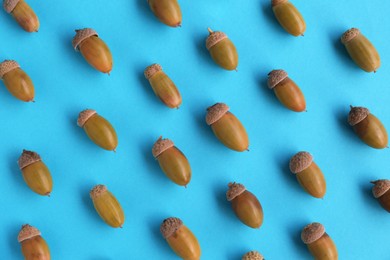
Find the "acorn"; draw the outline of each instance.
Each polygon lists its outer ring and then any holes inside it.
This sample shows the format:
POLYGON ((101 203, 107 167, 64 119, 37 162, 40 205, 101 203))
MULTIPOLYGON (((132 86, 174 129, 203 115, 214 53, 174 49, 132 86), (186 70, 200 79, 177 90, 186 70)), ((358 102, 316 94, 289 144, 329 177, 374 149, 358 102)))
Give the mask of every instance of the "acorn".
POLYGON ((188 260, 199 260, 201 255, 201 249, 198 241, 194 234, 184 225, 181 219, 175 217, 171 217, 164 220, 161 225, 160 228, 162 235, 167 242, 171 248, 177 255, 183 259, 188 260))
POLYGON ((337 249, 333 241, 325 231, 325 229, 323 225, 319 223, 314 222, 304 227, 302 231, 301 236, 302 241, 306 244, 310 252, 316 260, 338 260, 338 254, 337 249))
POLYGON ((229 188, 226 194, 227 200, 231 202, 232 209, 241 222, 248 226, 252 228, 260 228, 263 222, 263 210, 261 205, 259 201, 256 196, 247 190, 243 184, 235 183, 229 183, 228 186, 229 188))
POLYGON ((115 152, 118 144, 118 139, 115 130, 111 124, 104 118, 97 114, 95 110, 87 109, 80 112, 77 122, 78 126, 82 127, 85 131, 89 138, 96 144, 102 148, 111 151, 115 152))
POLYGON ((276 18, 285 31, 294 36, 298 36, 302 35, 303 36, 306 29, 306 24, 302 15, 297 9, 290 1, 286 0, 272 0, 271 2, 273 11, 276 18))
POLYGON ((148 0, 148 3, 152 11, 157 18, 163 23, 169 26, 174 27, 180 27, 182 22, 182 15, 179 4, 176 0, 148 0))
POLYGON ((292 173, 296 174, 297 179, 302 188, 309 194, 317 198, 323 198, 326 192, 326 182, 323 174, 321 170, 313 160, 313 158, 311 154, 307 152, 302 151, 294 155, 290 160, 289 166, 292 173))
POLYGON ((89 64, 97 70, 103 73, 110 74, 113 66, 113 60, 112 55, 109 48, 104 41, 99 38, 97 32, 89 27, 84 29, 75 30, 76 34, 72 42, 73 47, 76 51, 80 51, 82 55, 89 64))
POLYGON ((159 163, 160 167, 169 179, 175 183, 181 186, 187 186, 191 179, 191 168, 189 163, 187 159, 183 153, 177 148, 171 140, 167 139, 163 139, 160 137, 155 143, 152 149, 152 153, 155 158, 159 163))
POLYGON ((162 67, 158 64, 152 64, 145 69, 144 73, 145 77, 149 80, 150 85, 151 85, 153 90, 156 95, 164 104, 170 108, 179 108, 182 102, 181 96, 177 88, 172 80, 162 71, 162 67))
POLYGON ((390 212, 390 180, 383 179, 381 180, 372 181, 371 183, 375 185, 374 186, 372 189, 372 192, 374 196, 379 202, 382 207, 389 212, 390 212))
POLYGON ((227 36, 225 33, 218 31, 214 32, 208 27, 209 35, 206 41, 206 47, 209 51, 212 58, 219 66, 227 70, 237 70, 238 62, 238 54, 236 48, 231 40, 227 36))
POLYGON ((50 255, 50 251, 48 245, 44 239, 42 238, 41 233, 38 229, 28 224, 22 226, 21 230, 18 235, 18 241, 21 245, 21 250, 25 260, 49 260, 51 259, 50 255))
POLYGON ((346 46, 347 51, 354 62, 362 69, 367 72, 376 72, 380 66, 380 57, 376 49, 370 41, 361 33, 359 29, 355 28, 351 28, 344 33, 341 38, 341 42, 346 46))
POLYGON ((53 186, 52 179, 50 172, 46 165, 42 161, 40 155, 33 151, 23 150, 18 162, 19 167, 22 172, 23 178, 28 186, 32 190, 38 194, 42 195, 49 196, 52 191, 53 186))
POLYGON ((11 14, 13 17, 17 22, 25 31, 30 32, 37 32, 39 29, 40 23, 37 16, 31 7, 23 0, 4 0, 3 2, 3 6, 6 12, 11 14))
POLYGON ((251 251, 249 252, 244 255, 243 254, 242 260, 264 260, 264 258, 259 252, 255 251, 251 251))
POLYGON ((351 108, 348 118, 348 122, 353 128, 355 132, 363 142, 372 147, 378 149, 388 148, 388 136, 387 132, 385 128, 379 119, 369 112, 368 108, 362 107, 356 107, 350 106, 351 108))
POLYGON ((248 150, 249 145, 249 141, 247 133, 244 127, 238 119, 229 111, 229 107, 223 103, 217 103, 207 109, 206 122, 212 129, 217 138, 226 146, 231 149, 240 152, 248 150))
POLYGON ((2 79, 6 87, 11 94, 18 99, 27 102, 34 102, 34 96, 35 92, 33 83, 29 76, 22 70, 17 62, 13 60, 4 60, 0 65, 0 79, 2 79))
POLYGON ((124 223, 125 219, 123 210, 120 204, 113 194, 109 191, 105 185, 95 185, 90 192, 90 196, 93 202, 94 207, 99 215, 104 221, 107 224, 112 227, 116 228, 120 227, 121 229, 124 223))
POLYGON ((272 70, 268 75, 268 87, 273 90, 276 96, 283 105, 289 109, 296 112, 301 112, 306 110, 306 105, 305 98, 302 92, 295 82, 289 78, 287 72, 283 70, 272 70))

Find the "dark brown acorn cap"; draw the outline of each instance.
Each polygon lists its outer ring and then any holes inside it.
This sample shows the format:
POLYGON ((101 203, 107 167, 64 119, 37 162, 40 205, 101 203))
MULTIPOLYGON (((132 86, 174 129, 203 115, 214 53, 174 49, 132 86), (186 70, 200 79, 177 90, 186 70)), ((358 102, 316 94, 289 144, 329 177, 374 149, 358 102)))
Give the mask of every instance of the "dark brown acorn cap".
POLYGON ((342 43, 345 44, 360 34, 360 30, 356 28, 352 28, 348 30, 342 35, 341 40, 342 43))
POLYGON ((0 64, 0 79, 2 79, 5 74, 15 69, 20 67, 20 66, 16 61, 12 60, 5 60, 1 63, 0 64))
POLYGON ((316 241, 321 238, 324 234, 325 233, 325 229, 323 225, 319 223, 314 222, 304 227, 302 231, 301 236, 302 241, 306 244, 310 244, 316 241))
POLYGON ((281 70, 272 70, 268 75, 268 86, 271 90, 272 89, 278 84, 286 78, 288 77, 288 75, 286 71, 279 69, 281 70))
POLYGON ((161 65, 157 64, 153 64, 149 66, 144 70, 144 75, 146 79, 150 79, 154 74, 160 71, 162 71, 162 69, 161 65))
POLYGON ((41 232, 36 228, 28 224, 24 224, 26 225, 22 225, 22 227, 19 233, 17 238, 19 243, 23 242, 25 240, 32 238, 36 236, 40 236, 41 234, 41 232))
POLYGON ((207 108, 206 123, 209 125, 211 125, 217 121, 225 114, 228 112, 230 108, 226 104, 222 103, 217 103, 207 108))
POLYGON ((153 156, 156 158, 162 153, 168 149, 174 146, 174 142, 169 139, 162 139, 162 136, 160 136, 158 140, 157 140, 153 146, 152 151, 153 156))
POLYGON ((288 1, 289 0, 271 0, 271 4, 272 6, 276 6, 276 5, 284 3, 288 1))
POLYGON ((301 151, 294 155, 290 160, 289 166, 292 173, 296 174, 304 170, 310 166, 313 160, 313 156, 309 153, 304 151, 301 151))
POLYGON ((78 50, 78 46, 81 42, 87 38, 91 37, 92 36, 98 36, 97 32, 94 30, 90 28, 85 28, 83 29, 75 30, 76 34, 73 39, 72 42, 73 48, 76 50, 78 50))
POLYGON ((264 260, 264 258, 259 252, 255 251, 251 251, 247 253, 242 257, 242 260, 264 260))
POLYGON ((374 184, 374 187, 372 188, 372 192, 375 198, 378 198, 384 195, 390 188, 390 180, 382 179, 380 180, 373 181, 370 183, 374 184))
POLYGON ((3 7, 7 13, 11 13, 19 2, 21 0, 4 0, 3 3, 3 7))
POLYGON ((90 197, 92 200, 97 198, 103 194, 108 190, 106 186, 100 184, 95 186, 91 189, 90 193, 90 197))
POLYGON ((78 126, 83 127, 84 125, 88 120, 90 118, 97 113, 95 110, 89 109, 88 109, 81 111, 79 114, 77 122, 78 126))
POLYGON ((23 151, 21 155, 18 160, 18 164, 20 169, 21 170, 29 165, 30 165, 36 162, 41 161, 41 159, 40 155, 35 152, 26 150, 23 150, 23 151))
POLYGON ((359 123, 365 119, 370 113, 370 112, 367 108, 363 107, 355 107, 351 106, 351 109, 349 113, 348 119, 348 123, 352 126, 353 126, 359 123))
POLYGON ((214 32, 209 28, 208 27, 209 33, 209 35, 207 39, 206 40, 206 47, 208 50, 218 43, 219 42, 226 38, 228 38, 226 34, 222 32, 218 31, 214 32))
POLYGON ((228 190, 226 193, 226 197, 228 201, 231 201, 238 196, 243 193, 246 189, 244 185, 237 183, 233 182, 228 184, 229 189, 228 190))
POLYGON ((165 240, 166 239, 168 238, 172 235, 182 226, 183 226, 183 221, 178 218, 174 217, 170 217, 170 218, 165 219, 162 223, 160 227, 160 231, 165 240))

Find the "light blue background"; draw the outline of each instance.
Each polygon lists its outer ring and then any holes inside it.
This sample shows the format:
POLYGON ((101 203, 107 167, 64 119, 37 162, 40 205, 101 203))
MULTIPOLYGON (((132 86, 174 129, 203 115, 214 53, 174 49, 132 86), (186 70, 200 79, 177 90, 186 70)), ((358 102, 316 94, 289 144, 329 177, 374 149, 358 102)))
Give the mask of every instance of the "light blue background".
POLYGON ((303 226, 313 221, 322 222, 336 243, 341 259, 390 259, 388 239, 390 228, 389 216, 371 195, 371 180, 390 177, 389 150, 375 150, 363 144, 355 135, 346 122, 350 104, 367 107, 390 129, 389 50, 390 29, 389 1, 310 1, 294 0, 295 4, 305 18, 307 25, 305 36, 296 38, 285 33, 275 20, 268 0, 256 1, 180 1, 183 17, 183 28, 172 29, 158 22, 149 9, 146 0, 84 1, 30 1, 39 18, 42 26, 37 34, 23 32, 8 14, 0 12, 0 59, 16 59, 32 79, 36 88, 36 103, 24 103, 13 98, 1 83, 0 94, 0 179, 1 187, 0 216, 0 243, 1 259, 22 259, 20 248, 16 238, 22 224, 29 223, 39 228, 49 244, 53 259, 76 259, 97 260, 120 259, 177 259, 159 233, 160 221, 169 216, 180 217, 199 239, 202 249, 202 260, 238 259, 248 250, 259 250, 268 259, 310 259, 309 253, 300 240, 300 232, 303 226), (250 152, 239 153, 231 151, 218 142, 204 120, 206 108, 216 102, 225 102, 246 127, 250 138, 250 152), (151 146, 160 135, 172 139, 188 158, 193 169, 193 178, 187 189, 174 185, 165 177, 151 153, 151 146), (71 46, 75 28, 94 27, 111 49, 114 59, 114 66, 111 76, 101 74, 92 69, 71 46), (301 150, 311 151, 326 177, 329 190, 322 201, 305 194, 288 168, 289 157, 301 150), (262 203, 265 215, 264 223, 260 230, 251 229, 238 222, 224 196, 229 181, 242 182, 262 203), (382 66, 376 74, 363 72, 351 61, 339 40, 342 33, 351 27, 358 27, 376 46, 382 58, 382 66), (25 184, 16 163, 23 148, 37 151, 51 170, 54 181, 54 189, 51 198, 37 196, 25 184), (117 153, 107 152, 94 145, 76 124, 78 112, 91 107, 111 122, 117 131, 119 138, 117 153), (306 95, 308 113, 293 113, 283 107, 266 85, 267 72, 279 68, 285 69, 306 95), (144 67, 156 62, 161 64, 183 94, 183 106, 178 110, 169 110, 158 101, 143 74, 144 67), (89 197, 89 190, 98 183, 106 184, 123 206, 126 216, 123 229, 111 229, 99 218, 89 197), (240 61, 237 73, 224 71, 213 63, 205 47, 208 27, 226 32, 238 49, 240 61))

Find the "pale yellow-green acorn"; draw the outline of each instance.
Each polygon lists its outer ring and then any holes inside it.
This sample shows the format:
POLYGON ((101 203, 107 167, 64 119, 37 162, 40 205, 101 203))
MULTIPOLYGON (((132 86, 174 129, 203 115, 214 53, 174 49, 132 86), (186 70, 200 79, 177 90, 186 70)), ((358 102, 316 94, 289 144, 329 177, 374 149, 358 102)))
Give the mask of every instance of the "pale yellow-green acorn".
POLYGON ((306 244, 310 252, 313 256, 315 260, 338 260, 338 254, 337 249, 333 241, 325 231, 325 229, 323 225, 319 223, 314 222, 304 227, 302 231, 301 236, 302 241, 306 244))
POLYGON ((37 16, 31 7, 23 0, 4 0, 3 2, 3 6, 6 12, 11 14, 13 17, 17 22, 25 31, 30 32, 37 32, 39 29, 40 24, 39 20, 37 16))
POLYGON ((38 229, 28 224, 22 225, 22 227, 18 235, 18 241, 21 245, 21 250, 25 260, 49 260, 51 259, 50 255, 50 251, 46 241, 42 238, 41 233, 38 229))
POLYGON ((243 254, 242 260, 264 260, 264 257, 257 251, 251 251, 249 252, 244 255, 243 254))
POLYGON ((294 36, 298 36, 303 35, 306 29, 306 24, 301 13, 297 9, 290 1, 286 0, 272 0, 271 2, 273 11, 278 21, 283 28, 290 34, 294 36))

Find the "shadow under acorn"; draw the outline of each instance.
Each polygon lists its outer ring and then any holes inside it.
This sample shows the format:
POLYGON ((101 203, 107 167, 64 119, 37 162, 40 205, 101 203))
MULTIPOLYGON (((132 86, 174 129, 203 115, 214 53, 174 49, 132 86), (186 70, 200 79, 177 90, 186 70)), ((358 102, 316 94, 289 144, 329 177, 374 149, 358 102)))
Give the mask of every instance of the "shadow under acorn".
POLYGON ((329 38, 334 50, 335 50, 336 54, 342 58, 344 64, 350 68, 354 70, 360 70, 360 69, 353 61, 349 55, 344 45, 341 41, 341 37, 348 28, 332 28, 332 30, 329 30, 328 35, 329 38))
POLYGON ((286 226, 287 232, 290 236, 291 241, 292 243, 299 252, 297 252, 301 257, 302 255, 302 259, 310 259, 311 256, 307 247, 303 242, 301 238, 301 233, 303 228, 307 225, 311 223, 311 221, 309 220, 304 220, 300 219, 298 220, 294 219, 296 220, 291 220, 291 222, 286 226))
POLYGON ((217 64, 215 64, 207 48, 206 47, 206 40, 209 35, 209 34, 206 27, 205 29, 205 33, 201 32, 196 34, 194 41, 196 45, 196 50, 198 54, 198 58, 199 56, 202 60, 202 66, 204 66, 206 65, 213 69, 217 68, 219 69, 217 64))
MULTIPOLYGON (((16 183, 14 184, 20 186, 22 182, 24 187, 26 185, 23 180, 22 174, 17 162, 22 153, 22 150, 18 151, 15 150, 14 153, 10 153, 9 156, 8 161, 9 165, 9 169, 11 177, 15 182, 16 183)), ((24 148, 23 148, 21 149, 26 149, 24 148)))
POLYGON ((91 198, 90 197, 90 192, 91 190, 94 186, 100 184, 95 182, 89 181, 84 181, 84 183, 79 189, 80 196, 84 205, 84 208, 88 211, 88 215, 94 215, 90 217, 92 221, 93 218, 93 222, 100 226, 102 225, 106 225, 102 219, 99 216, 95 209, 91 198))
POLYGON ((287 186, 292 187, 298 192, 302 194, 306 193, 305 192, 300 186, 296 178, 295 174, 292 173, 289 166, 290 161, 291 157, 295 155, 300 150, 292 150, 286 151, 285 147, 282 151, 279 151, 275 153, 274 158, 275 164, 278 165, 280 174, 282 175, 281 178, 287 182, 288 182, 287 186))
POLYGON ((336 108, 334 112, 337 123, 340 127, 344 136, 349 139, 353 142, 357 144, 362 142, 359 138, 354 131, 352 126, 350 126, 348 122, 349 108, 348 106, 341 106, 343 107, 336 108))
POLYGON ((377 178, 373 177, 370 179, 368 178, 360 183, 359 185, 361 192, 362 199, 364 202, 365 206, 370 207, 369 211, 370 210, 374 210, 379 213, 380 212, 386 213, 385 209, 382 208, 378 200, 373 196, 372 189, 374 185, 374 184, 371 183, 371 181, 375 181, 380 178, 377 178))
POLYGON ((14 222, 16 223, 7 223, 6 234, 6 239, 4 240, 8 241, 8 245, 13 256, 14 255, 20 255, 20 247, 19 243, 17 239, 19 232, 20 231, 23 224, 25 224, 26 223, 17 222, 19 223, 14 222))
POLYGON ((282 28, 282 27, 277 20, 273 12, 272 8, 271 1, 267 0, 263 0, 261 3, 261 9, 265 18, 268 20, 268 24, 274 28, 272 29, 282 34, 288 36, 290 35, 282 28))
POLYGON ((168 255, 174 256, 175 254, 174 253, 165 240, 160 231, 160 227, 164 219, 171 217, 167 215, 157 214, 154 213, 152 216, 149 216, 147 221, 151 237, 154 237, 153 241, 155 241, 157 245, 156 250, 159 251, 160 249, 165 251, 168 255))
POLYGON ((258 87, 260 91, 265 97, 266 102, 276 106, 275 108, 279 108, 282 106, 281 105, 274 93, 274 91, 268 87, 268 73, 272 71, 272 69, 271 69, 267 72, 259 74, 257 71, 253 74, 255 74, 256 81, 259 86, 258 87))

